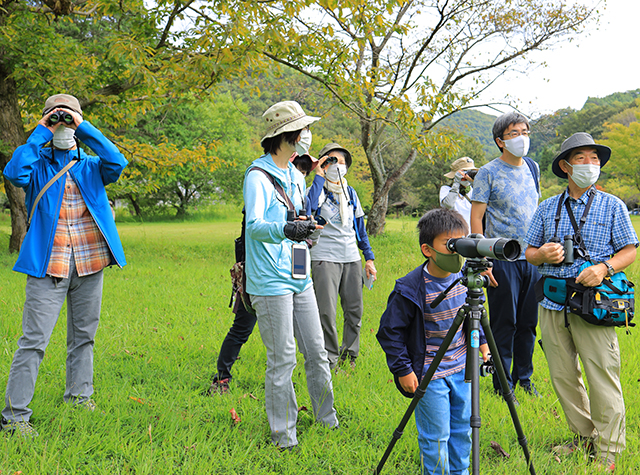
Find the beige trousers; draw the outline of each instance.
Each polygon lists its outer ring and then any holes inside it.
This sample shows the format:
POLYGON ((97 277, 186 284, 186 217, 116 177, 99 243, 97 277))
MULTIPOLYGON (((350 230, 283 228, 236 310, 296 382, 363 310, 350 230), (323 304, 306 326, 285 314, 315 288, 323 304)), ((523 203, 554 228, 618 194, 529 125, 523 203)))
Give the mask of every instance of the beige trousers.
POLYGON ((568 314, 569 328, 565 327, 564 312, 549 310, 539 306, 539 321, 545 355, 548 363, 552 384, 561 404, 571 430, 581 436, 592 438, 599 457, 621 452, 626 447, 625 432, 625 409, 620 378, 620 352, 615 328, 598 326, 586 322, 579 315, 568 314), (589 386, 588 394, 583 381, 580 361, 589 386))

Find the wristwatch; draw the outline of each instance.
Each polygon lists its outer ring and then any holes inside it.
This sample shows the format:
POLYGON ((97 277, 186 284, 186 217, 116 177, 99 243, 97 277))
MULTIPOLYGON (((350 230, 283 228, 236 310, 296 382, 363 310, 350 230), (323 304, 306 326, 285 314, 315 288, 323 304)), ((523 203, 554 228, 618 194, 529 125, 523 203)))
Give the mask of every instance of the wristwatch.
POLYGON ((607 276, 610 277, 614 275, 615 273, 613 266, 606 261, 602 261, 602 262, 607 268, 607 276))

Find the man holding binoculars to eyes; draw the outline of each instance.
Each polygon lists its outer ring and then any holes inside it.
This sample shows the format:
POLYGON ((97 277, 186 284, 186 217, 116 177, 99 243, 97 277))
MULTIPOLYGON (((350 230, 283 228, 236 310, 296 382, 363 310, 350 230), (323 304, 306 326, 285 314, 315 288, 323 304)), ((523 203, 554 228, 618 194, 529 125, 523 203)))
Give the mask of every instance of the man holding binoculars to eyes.
POLYGON ((29 227, 13 270, 27 274, 26 297, 23 314, 23 333, 14 356, 7 384, 5 406, 2 412, 2 429, 27 437, 39 435, 29 422, 32 412, 28 407, 33 397, 38 370, 64 301, 67 300, 67 349, 65 402, 93 410, 96 404, 90 399, 93 393, 93 347, 100 316, 103 279, 103 268, 112 265, 124 266, 126 262, 104 186, 118 180, 127 162, 116 146, 91 124, 84 120, 79 100, 72 95, 58 94, 46 99, 42 118, 25 144, 17 148, 3 172, 4 176, 14 185, 25 189, 27 208, 29 212, 29 227), (89 156, 76 144, 76 136, 89 146, 99 156, 89 156))
MULTIPOLYGON (((534 214, 526 238, 527 243, 526 258, 532 264, 538 266, 541 274, 547 278, 575 278, 575 282, 586 287, 597 287, 605 278, 623 270, 635 260, 638 240, 623 202, 616 197, 595 189, 601 168, 610 159, 611 151, 607 146, 596 144, 588 133, 576 133, 563 142, 560 153, 553 161, 552 170, 557 177, 568 179, 568 187, 563 193, 543 201, 534 214), (573 244, 573 256, 569 253, 571 246, 562 246, 558 237, 573 244)), ((615 470, 615 455, 625 449, 625 409, 620 379, 620 354, 615 327, 592 324, 550 299, 551 295, 545 291, 545 296, 538 307, 542 340, 553 386, 564 411, 569 427, 577 435, 572 441, 554 448, 557 453, 566 454, 585 448, 600 467, 607 471, 615 470), (583 381, 579 358, 589 385, 588 394, 583 381)))

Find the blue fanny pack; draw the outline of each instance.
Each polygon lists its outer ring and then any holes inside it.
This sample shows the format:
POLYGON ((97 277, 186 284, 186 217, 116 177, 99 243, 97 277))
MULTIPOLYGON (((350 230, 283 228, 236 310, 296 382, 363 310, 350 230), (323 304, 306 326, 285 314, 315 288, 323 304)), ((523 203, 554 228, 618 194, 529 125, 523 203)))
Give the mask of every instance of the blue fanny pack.
MULTIPOLYGON (((567 278, 543 277, 542 282, 542 294, 550 300, 565 307, 565 314, 570 313, 579 315, 586 321, 595 325, 610 326, 636 326, 631 322, 634 317, 634 284, 628 280, 624 272, 619 272, 610 277, 606 277, 598 287, 586 287, 575 282, 575 278, 567 278)), ((586 261, 580 268, 579 272, 594 264, 586 261)))

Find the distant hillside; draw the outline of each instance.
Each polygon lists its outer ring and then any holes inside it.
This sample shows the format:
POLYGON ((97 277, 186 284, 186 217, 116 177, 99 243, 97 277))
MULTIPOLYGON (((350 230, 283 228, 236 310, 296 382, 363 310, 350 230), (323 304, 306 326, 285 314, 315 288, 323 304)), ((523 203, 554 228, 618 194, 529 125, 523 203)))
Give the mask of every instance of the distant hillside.
POLYGON ((632 91, 614 93, 603 98, 589 97, 585 103, 584 107, 588 104, 592 104, 600 106, 611 105, 618 103, 626 104, 630 104, 634 102, 637 98, 640 98, 640 89, 630 90, 632 91))
POLYGON ((494 144, 492 136, 492 125, 497 117, 474 110, 462 110, 445 119, 438 124, 439 127, 447 127, 462 133, 467 136, 475 138, 482 144, 488 159, 493 159, 500 153, 494 144))

